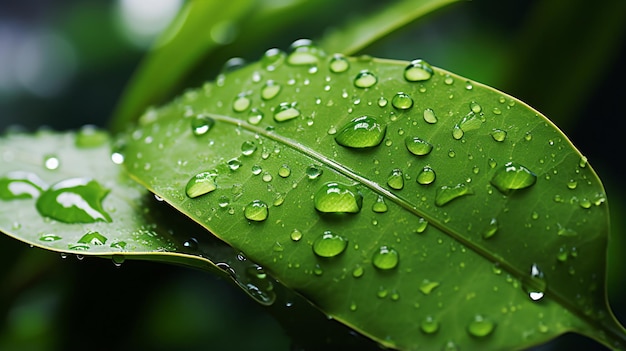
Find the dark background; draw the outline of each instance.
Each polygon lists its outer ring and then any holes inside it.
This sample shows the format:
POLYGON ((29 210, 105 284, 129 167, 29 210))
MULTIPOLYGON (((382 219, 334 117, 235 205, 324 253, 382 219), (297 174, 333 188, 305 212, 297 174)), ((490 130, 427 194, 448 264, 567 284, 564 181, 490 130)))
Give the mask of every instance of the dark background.
MULTIPOLYGON (((553 120, 586 156, 605 184, 612 214, 612 232, 608 274, 609 301, 621 321, 626 321, 625 291, 626 261, 622 252, 626 244, 623 217, 625 202, 622 169, 624 154, 626 80, 626 1, 608 0, 597 3, 557 0, 517 1, 462 1, 434 13, 363 51, 374 56, 402 59, 424 58, 432 64, 495 87, 526 102, 553 120)), ((96 350, 242 350, 288 350, 290 342, 277 323, 250 299, 230 285, 205 273, 161 264, 131 261, 118 268, 108 261, 94 258, 61 258, 56 254, 32 248, 0 235, 0 350, 65 350, 73 348, 96 350)), ((145 54, 153 35, 140 40, 124 24, 119 10, 130 1, 30 0, 14 1, 0 0, 0 132, 17 125, 31 132, 43 126, 57 130, 75 129, 89 123, 105 127, 131 75, 145 54)), ((317 38, 347 20, 391 1, 344 1, 341 10, 315 12, 314 19, 290 26, 282 35, 224 51, 254 61, 269 47, 287 48, 291 42, 302 37, 317 38)), ((538 349, 602 349, 597 344, 578 337, 566 336, 538 349)), ((201 65, 183 86, 215 78, 217 65, 201 65)))

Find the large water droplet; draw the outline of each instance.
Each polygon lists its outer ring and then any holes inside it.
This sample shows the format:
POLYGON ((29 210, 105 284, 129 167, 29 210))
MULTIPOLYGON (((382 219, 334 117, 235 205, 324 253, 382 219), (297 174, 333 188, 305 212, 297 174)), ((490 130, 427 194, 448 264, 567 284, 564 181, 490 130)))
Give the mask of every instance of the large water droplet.
POLYGON ((490 318, 480 315, 475 315, 471 322, 469 324, 467 328, 468 333, 473 336, 478 337, 485 337, 492 333, 497 325, 490 318))
POLYGON ((242 162, 238 159, 237 158, 234 158, 227 161, 228 168, 234 171, 238 169, 242 166, 242 162))
POLYGON ((375 202, 372 206, 372 211, 378 213, 383 213, 387 212, 388 208, 387 204, 385 203, 384 198, 383 196, 378 196, 376 201, 375 202))
POLYGON ((295 242, 297 242, 301 240, 303 236, 302 232, 300 230, 296 229, 295 229, 291 232, 290 236, 291 240, 295 242))
POLYGON ((245 94, 239 94, 235 99, 233 102, 232 107, 234 112, 241 112, 245 111, 250 107, 251 103, 251 101, 249 97, 245 94))
POLYGON ((375 251, 372 260, 372 264, 377 268, 381 270, 389 270, 394 268, 398 265, 399 261, 399 253, 394 249, 390 247, 386 246, 382 246, 375 251))
POLYGON ((407 137, 405 140, 405 144, 407 148, 411 153, 415 155, 420 156, 428 155, 433 149, 433 145, 428 142, 417 137, 407 137))
POLYGON ((215 123, 214 119, 212 119, 206 115, 200 114, 191 118, 191 126, 193 134, 197 136, 200 136, 205 134, 213 127, 215 123))
POLYGON ((420 328, 424 333, 428 334, 432 334, 436 333, 439 329, 439 322, 431 316, 427 316, 422 320, 420 324, 420 328))
POLYGON ((314 253, 318 256, 327 258, 334 257, 344 252, 348 244, 348 240, 345 238, 330 231, 326 231, 315 240, 312 247, 314 253))
POLYGON ((249 123, 253 125, 258 125, 262 120, 264 116, 264 113, 260 110, 256 108, 253 108, 249 111, 248 116, 248 123, 249 123))
POLYGON ((241 148, 242 154, 245 156, 249 156, 253 154, 257 149, 256 143, 253 141, 246 141, 242 143, 241 148))
POLYGON ((473 194, 472 189, 464 183, 461 183, 451 187, 447 186, 443 186, 438 189, 435 198, 435 206, 443 206, 447 204, 453 200, 463 196, 473 194))
POLYGON ((437 123, 438 119, 435 114, 434 110, 428 108, 426 109, 425 109, 423 113, 423 117, 424 121, 430 124, 434 124, 437 123))
POLYGON ((278 173, 280 177, 285 178, 289 177, 291 173, 291 170, 288 165, 284 164, 279 168, 278 173))
POLYGON ((208 193, 214 191, 217 187, 215 180, 218 175, 214 172, 207 172, 209 171, 199 173, 192 177, 188 182, 185 189, 186 195, 191 198, 195 198, 208 193))
POLYGON ((362 116, 352 120, 343 127, 340 130, 335 137, 337 143, 343 146, 354 148, 365 148, 377 146, 382 142, 386 132, 386 126, 379 123, 376 118, 368 116, 362 116))
POLYGON ((272 80, 268 80, 265 84, 261 90, 261 96, 263 100, 270 100, 276 97, 281 90, 281 85, 277 83, 272 80))
POLYGON ((285 61, 286 53, 276 48, 273 48, 266 51, 261 59, 261 64, 265 69, 269 71, 273 71, 285 61))
POLYGON ((268 217, 269 213, 268 206, 265 202, 258 200, 254 200, 244 207, 244 216, 249 220, 259 222, 265 221, 268 217))
POLYGON ((413 99, 407 93, 401 92, 397 92, 394 96, 391 101, 393 107, 400 110, 405 110, 410 109, 413 105, 413 99))
POLYGON ((361 70, 357 75, 354 80, 354 85, 358 88, 368 88, 374 86, 377 82, 377 77, 371 72, 367 70, 361 70))
POLYGON ((274 110, 274 119, 278 122, 282 122, 296 118, 300 116, 300 111, 296 108, 295 103, 282 103, 274 110))
POLYGON ((314 197, 315 208, 320 212, 327 213, 357 213, 361 210, 362 204, 362 195, 357 190, 350 186, 334 182, 330 182, 323 185, 316 193, 314 197))
POLYGON ((300 39, 292 42, 290 49, 290 53, 287 58, 287 63, 291 65, 298 66, 304 65, 311 66, 316 66, 319 61, 319 58, 324 55, 323 51, 314 44, 311 40, 307 39, 300 39))
POLYGON ((400 190, 403 189, 404 185, 404 178, 403 173, 401 169, 393 169, 387 179, 387 185, 392 188, 396 190, 400 190))
POLYGON ((522 286, 532 301, 536 301, 541 300, 544 296, 547 285, 544 275, 543 271, 539 268, 537 264, 532 264, 529 277, 522 280, 522 286))
POLYGON ((4 200, 8 200, 32 198, 37 198, 40 194, 47 186, 38 176, 32 173, 28 172, 15 171, 9 173, 0 179, 0 199, 4 200))
POLYGON ((344 72, 348 70, 350 66, 349 62, 343 55, 339 54, 335 54, 330 60, 329 64, 329 68, 331 72, 336 73, 340 73, 344 72))
POLYGON ((535 174, 527 168, 520 164, 513 162, 509 162, 497 170, 491 180, 491 184, 495 187, 502 193, 506 195, 514 191, 530 187, 535 184, 537 178, 535 174))
POLYGON ((417 177, 416 179, 419 184, 426 185, 433 183, 435 181, 436 177, 435 171, 430 167, 429 166, 425 166, 420 172, 417 177))
POLYGON ((493 139, 498 142, 503 142, 506 138, 507 132, 503 130, 499 129, 495 129, 490 133, 493 139))
POLYGON ((306 168, 305 172, 308 178, 312 180, 317 178, 322 175, 323 171, 321 168, 315 165, 311 165, 306 168))
POLYGON ((102 207, 102 202, 109 190, 101 186, 97 181, 86 178, 72 178, 57 183, 47 190, 42 193, 38 199, 36 205, 37 209, 41 215, 66 223, 91 223, 99 221, 111 222, 111 217, 106 213, 102 207))
POLYGON ((430 79, 434 73, 433 69, 427 62, 420 59, 418 59, 411 62, 405 69, 404 74, 404 78, 408 81, 412 82, 419 81, 424 81, 430 79))

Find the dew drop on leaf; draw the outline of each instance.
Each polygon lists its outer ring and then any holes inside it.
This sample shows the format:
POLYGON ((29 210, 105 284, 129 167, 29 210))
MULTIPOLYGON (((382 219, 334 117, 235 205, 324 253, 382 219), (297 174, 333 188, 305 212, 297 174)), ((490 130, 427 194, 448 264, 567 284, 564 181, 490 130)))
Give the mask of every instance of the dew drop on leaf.
POLYGON ((362 205, 362 195, 357 190, 350 186, 333 182, 324 184, 315 194, 314 201, 316 210, 323 213, 356 213, 360 212, 362 205))
POLYGON ((365 148, 377 146, 382 142, 386 132, 386 126, 379 123, 376 118, 368 116, 362 116, 352 120, 340 129, 335 137, 337 143, 343 146, 353 148, 365 148))
POLYGON ((274 110, 274 119, 278 122, 282 122, 290 120, 299 117, 301 113, 295 106, 295 103, 282 103, 274 110))
POLYGON ((265 202, 258 200, 254 200, 244 207, 244 215, 246 219, 253 221, 260 222, 265 221, 268 217, 269 213, 268 206, 265 202))
POLYGON ((435 205, 440 207, 447 204, 453 200, 463 196, 473 194, 472 189, 464 183, 460 183, 455 186, 443 186, 438 189, 435 198, 435 205))
POLYGON ((400 190, 403 189, 404 185, 404 178, 403 173, 401 169, 395 169, 393 170, 392 170, 388 177, 387 181, 387 185, 392 188, 396 190, 400 190))
POLYGON ((0 199, 5 200, 23 199, 32 198, 37 198, 40 194, 47 186, 36 174, 28 172, 15 171, 9 173, 0 179, 0 199))
POLYGON ((382 270, 389 270, 394 268, 398 265, 399 261, 399 253, 394 249, 390 247, 386 246, 382 246, 374 252, 372 259, 372 263, 375 268, 382 270))
POLYGON ((427 155, 432 151, 433 145, 428 142, 417 137, 406 137, 405 142, 406 148, 413 154, 418 156, 422 156, 427 155))
POLYGON ((420 81, 424 81, 430 79, 434 73, 433 69, 430 64, 423 60, 418 59, 411 62, 405 69, 404 74, 404 78, 408 81, 413 82, 420 81))
POLYGON ((276 48, 271 49, 267 50, 264 54, 261 59, 261 65, 268 71, 273 71, 285 61, 286 53, 276 48))
POLYGON ((215 180, 217 176, 217 174, 213 172, 201 172, 192 177, 188 182, 185 188, 185 192, 187 196, 191 198, 195 198, 208 193, 214 191, 217 187, 215 180))
POLYGON ((524 290, 532 301, 536 301, 541 300, 544 296, 547 285, 544 275, 543 271, 539 268, 537 264, 532 264, 531 267, 529 276, 525 279, 522 280, 522 286, 524 290))
POLYGON ((281 85, 277 83, 272 80, 268 80, 265 84, 261 90, 261 96, 263 100, 270 100, 276 97, 281 90, 281 85))
POLYGON ((258 125, 262 120, 264 116, 264 113, 260 110, 256 108, 253 108, 249 111, 247 120, 250 124, 254 125, 258 125))
POLYGON ((289 177, 291 173, 291 170, 289 166, 285 164, 284 164, 279 168, 278 173, 280 177, 285 178, 289 177))
POLYGON ((329 68, 331 72, 336 73, 340 73, 344 72, 348 70, 350 66, 349 61, 343 55, 339 54, 334 54, 330 60, 329 64, 329 68))
POLYGON ((367 70, 361 70, 356 76, 354 80, 354 83, 355 87, 360 88, 368 88, 374 86, 377 82, 377 77, 371 72, 367 70))
POLYGON ((198 250, 199 244, 198 240, 195 238, 191 238, 189 239, 184 241, 183 243, 183 247, 189 250, 195 251, 198 250))
POLYGON ((378 196, 376 201, 375 202, 372 206, 372 211, 378 213, 384 213, 388 211, 388 207, 384 200, 384 197, 382 196, 378 196))
POLYGON ((484 239, 488 239, 494 236, 498 230, 498 223, 496 218, 492 218, 486 229, 484 230, 482 235, 484 239))
POLYGON ((54 155, 46 155, 44 158, 44 167, 49 170, 54 170, 58 169, 60 165, 60 161, 59 158, 54 155))
POLYGON ((51 218, 66 223, 93 223, 98 221, 111 222, 111 217, 106 213, 102 207, 102 202, 109 190, 101 186, 97 181, 87 178, 70 178, 57 183, 41 194, 36 203, 37 209, 42 216, 51 218))
POLYGON ((215 123, 214 119, 202 114, 200 114, 191 118, 191 128, 194 135, 199 136, 206 134, 207 132, 211 130, 215 123))
POLYGON ((48 233, 41 235, 39 238, 40 241, 49 242, 54 242, 62 239, 62 237, 52 233, 48 233))
POLYGON ((407 93, 401 92, 397 92, 394 96, 391 101, 392 106, 397 109, 401 110, 405 110, 410 109, 413 105, 413 99, 407 93))
POLYGON ((236 99, 233 101, 232 108, 234 112, 243 112, 247 110, 250 106, 251 104, 251 100, 244 94, 239 94, 236 99))
POLYGON ((317 178, 322 175, 323 172, 321 168, 315 165, 311 165, 306 168, 305 172, 308 178, 312 180, 317 178))
POLYGON ((296 229, 295 229, 291 232, 290 236, 291 240, 295 242, 297 242, 301 240, 303 236, 302 232, 300 230, 296 229))
POLYGON ((426 229, 428 225, 428 221, 425 219, 420 217, 418 221, 418 223, 415 229, 415 232, 420 234, 424 232, 426 229))
POLYGON ((439 329, 439 322, 431 316, 429 315, 422 319, 420 326, 421 331, 425 333, 426 334, 432 334, 436 333, 439 329))
POLYGON ((535 184, 537 178, 535 174, 527 168, 520 164, 513 162, 508 162, 496 171, 490 183, 502 193, 506 195, 515 190, 518 190, 530 187, 535 184))
POLYGON ((420 172, 416 178, 417 182, 418 183, 422 185, 428 185, 434 182, 436 178, 436 176, 435 172, 431 167, 427 166, 425 166, 420 172))
POLYGON ((467 332, 471 335, 475 337, 485 337, 491 334, 494 330, 496 326, 495 322, 494 322, 489 318, 478 314, 473 317, 472 321, 468 324, 467 328, 467 332))
POLYGON ((364 268, 360 265, 356 265, 352 272, 352 276, 355 278, 359 278, 363 276, 364 272, 364 268))
POLYGON ((323 56, 323 52, 312 41, 308 39, 300 39, 293 42, 290 47, 290 52, 287 58, 287 63, 291 65, 298 66, 304 65, 311 66, 316 66, 319 61, 319 57, 323 56))
POLYGON ((503 130, 499 129, 495 129, 490 133, 493 139, 498 142, 503 142, 506 138, 507 132, 503 130))
POLYGON ((440 285, 440 283, 435 281, 431 281, 426 279, 424 280, 423 280, 419 287, 420 291, 425 295, 428 295, 435 289, 440 285))
POLYGON ((426 109, 425 109, 423 113, 423 117, 424 121, 430 124, 434 124, 437 123, 438 120, 433 109, 428 108, 426 109))
POLYGON ((230 170, 234 171, 238 169, 242 166, 242 162, 238 159, 236 158, 234 158, 227 161, 227 164, 230 170))
POLYGON ((325 231, 323 234, 316 238, 314 242, 312 247, 313 251, 317 256, 327 258, 335 257, 344 252, 348 244, 348 240, 342 236, 341 236, 330 231, 325 231))
POLYGON ((379 107, 383 107, 387 106, 388 102, 388 100, 384 97, 380 97, 377 102, 379 107))
POLYGON ((459 140, 464 136, 464 132, 458 124, 454 126, 452 131, 452 135, 455 140, 459 140))
POLYGON ((245 156, 249 156, 253 154, 257 149, 256 143, 252 141, 246 141, 242 143, 241 148, 242 154, 245 156))
POLYGON ((477 102, 473 101, 471 102, 470 103, 470 109, 473 113, 477 114, 481 112, 482 112, 482 108, 477 102))

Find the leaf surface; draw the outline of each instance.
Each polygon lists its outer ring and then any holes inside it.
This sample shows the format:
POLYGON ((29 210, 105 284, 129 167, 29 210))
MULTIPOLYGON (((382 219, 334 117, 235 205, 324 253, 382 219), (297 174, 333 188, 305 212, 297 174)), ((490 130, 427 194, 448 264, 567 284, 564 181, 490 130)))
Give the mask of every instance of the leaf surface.
POLYGON ((326 313, 384 345, 404 349, 516 349, 538 344, 568 331, 584 333, 612 347, 623 348, 624 333, 605 303, 605 256, 608 232, 606 196, 599 180, 587 161, 558 129, 536 111, 508 95, 419 61, 409 62, 328 56, 305 42, 287 56, 273 62, 266 58, 188 92, 171 104, 144 114, 139 128, 128 139, 125 165, 133 177, 171 204, 264 267, 282 283, 300 293, 326 313))

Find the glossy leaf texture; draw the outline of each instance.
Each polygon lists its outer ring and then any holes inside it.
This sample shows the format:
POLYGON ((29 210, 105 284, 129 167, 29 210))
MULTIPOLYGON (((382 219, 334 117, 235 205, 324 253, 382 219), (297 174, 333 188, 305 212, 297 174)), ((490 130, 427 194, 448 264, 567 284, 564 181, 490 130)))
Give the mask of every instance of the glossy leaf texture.
POLYGON ((88 126, 77 132, 67 133, 39 132, 33 135, 23 134, 10 134, 0 138, 0 231, 32 246, 59 252, 63 255, 97 256, 111 258, 116 265, 127 259, 138 259, 167 262, 208 270, 232 280, 259 302, 268 305, 276 298, 266 287, 273 283, 261 276, 262 270, 258 265, 247 260, 236 251, 211 235, 203 228, 176 211, 128 177, 121 166, 121 154, 112 152, 107 134, 88 126))
POLYGON ((417 60, 409 62, 327 55, 309 42, 299 41, 291 52, 262 57, 260 62, 219 76, 216 82, 188 92, 167 106, 147 111, 125 145, 125 166, 135 179, 256 262, 284 284, 302 294, 324 312, 387 347, 403 349, 517 349, 532 346, 569 331, 583 333, 613 348, 623 348, 624 333, 605 302, 605 256, 608 233, 608 212, 604 188, 586 159, 554 125, 527 105, 503 93, 417 60))

